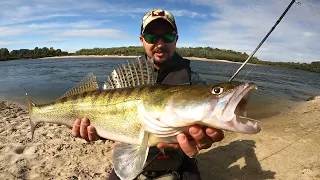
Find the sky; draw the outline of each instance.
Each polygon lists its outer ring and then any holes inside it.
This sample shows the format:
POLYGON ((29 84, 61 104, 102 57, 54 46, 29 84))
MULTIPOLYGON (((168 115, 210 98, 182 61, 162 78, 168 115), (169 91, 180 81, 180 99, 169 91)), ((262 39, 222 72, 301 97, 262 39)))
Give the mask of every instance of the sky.
MULTIPOLYGON (((178 27, 179 39, 176 47, 208 47, 233 50, 251 54, 269 31, 287 7, 292 0, 166 0, 159 1, 149 0, 140 1, 130 0, 89 0, 0 0, 0 48, 6 48, 10 51, 16 49, 30 49, 46 47, 51 47, 65 51, 74 52, 83 48, 99 48, 129 46, 140 46, 139 36, 142 17, 149 10, 161 8, 169 11, 174 15, 178 27)), ((254 56, 265 61, 276 61, 308 63, 315 61, 320 61, 320 0, 300 0, 300 5, 295 3, 254 56)))

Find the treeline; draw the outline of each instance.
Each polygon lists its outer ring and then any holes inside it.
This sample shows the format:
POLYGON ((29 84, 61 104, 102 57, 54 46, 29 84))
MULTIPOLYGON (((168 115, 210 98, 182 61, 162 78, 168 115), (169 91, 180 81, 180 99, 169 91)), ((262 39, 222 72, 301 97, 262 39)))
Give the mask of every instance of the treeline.
MULTIPOLYGON (((183 47, 175 49, 182 57, 193 57, 213 59, 223 60, 227 60, 235 62, 244 62, 249 56, 248 54, 231 50, 227 50, 215 48, 207 47, 193 47, 195 48, 187 47, 183 47)), ((144 51, 143 47, 139 46, 131 46, 127 47, 123 47, 105 48, 81 49, 74 54, 78 55, 109 55, 130 56, 128 55, 136 56, 143 55, 144 51)), ((278 62, 262 61, 256 57, 252 57, 249 62, 254 64, 258 64, 276 66, 284 67, 303 70, 315 72, 320 72, 320 62, 305 63, 283 62, 278 62)))
POLYGON ((100 48, 86 49, 82 49, 78 51, 75 52, 75 55, 110 55, 135 56, 139 56, 143 54, 144 52, 144 48, 141 46, 131 46, 127 47, 123 47, 107 48, 100 48))
MULTIPOLYGON (((48 57, 57 56, 80 55, 108 55, 131 56, 139 56, 144 54, 144 50, 142 46, 130 46, 128 47, 99 48, 87 49, 82 49, 74 53, 70 53, 63 51, 60 49, 49 48, 45 47, 41 48, 36 47, 32 50, 27 49, 13 50, 10 53, 7 48, 0 48, 0 60, 22 59, 26 59, 48 57)), ((241 52, 237 52, 232 50, 228 50, 208 47, 183 47, 175 49, 182 57, 193 57, 213 59, 223 60, 227 60, 235 62, 244 62, 249 56, 248 54, 241 52)), ((256 57, 252 57, 249 62, 251 63, 258 64, 284 67, 303 70, 315 72, 320 72, 320 62, 305 63, 283 62, 278 62, 262 61, 256 57)))
MULTIPOLYGON (((180 48, 176 48, 176 50, 181 56, 186 57, 198 57, 202 58, 226 60, 238 62, 244 62, 248 57, 249 56, 245 53, 238 52, 231 50, 223 50, 216 48, 214 49, 209 47, 205 47, 187 48, 184 47, 180 48)), ((142 46, 130 46, 128 47, 106 48, 81 49, 74 54, 79 55, 108 55, 137 56, 144 54, 144 50, 142 46)), ((256 57, 252 57, 251 61, 259 61, 256 57)))
POLYGON ((0 60, 4 60, 21 59, 30 59, 46 57, 59 56, 64 56, 69 55, 69 53, 64 51, 61 51, 61 49, 57 49, 55 50, 52 46, 50 49, 46 47, 41 48, 35 47, 35 49, 31 50, 27 49, 13 50, 9 52, 10 51, 6 48, 1 48, 0 51, 0 60))
POLYGON ((320 72, 320 61, 316 61, 309 63, 305 63, 283 62, 275 62, 265 61, 261 61, 257 63, 259 64, 275 66, 278 66, 283 67, 296 69, 309 71, 314 72, 320 72))

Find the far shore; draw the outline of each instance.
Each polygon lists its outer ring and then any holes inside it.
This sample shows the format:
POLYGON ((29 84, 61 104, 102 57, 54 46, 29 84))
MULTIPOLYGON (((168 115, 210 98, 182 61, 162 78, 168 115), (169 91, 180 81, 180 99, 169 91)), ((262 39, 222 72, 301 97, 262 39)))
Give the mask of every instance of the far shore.
POLYGON ((135 58, 138 56, 126 56, 110 55, 74 55, 72 56, 57 56, 49 57, 37 58, 40 59, 61 59, 68 58, 72 59, 77 58, 135 58))
MULTIPOLYGON (((125 58, 135 58, 138 56, 128 56, 110 55, 75 55, 71 56, 57 56, 51 57, 37 58, 40 59, 63 59, 68 58, 72 59, 79 58, 125 58)), ((227 60, 213 59, 202 58, 196 57, 183 57, 190 60, 201 61, 210 61, 217 62, 234 63, 241 64, 244 62, 235 62, 227 60)), ((253 63, 249 63, 247 64, 251 64, 253 63)))

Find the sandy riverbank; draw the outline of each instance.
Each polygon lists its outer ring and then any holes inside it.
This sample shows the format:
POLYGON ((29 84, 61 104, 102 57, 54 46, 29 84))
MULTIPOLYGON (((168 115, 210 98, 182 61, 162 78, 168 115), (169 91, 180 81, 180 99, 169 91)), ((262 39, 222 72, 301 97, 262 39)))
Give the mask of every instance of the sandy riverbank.
MULTIPOLYGON (((124 58, 122 59, 131 58, 135 58, 138 56, 126 56, 108 55, 77 55, 73 56, 60 56, 50 57, 38 58, 41 59, 63 59, 68 58, 72 59, 81 58, 124 58)), ((242 64, 242 62, 234 62, 226 60, 212 59, 203 58, 195 57, 183 57, 190 60, 203 61, 211 61, 218 62, 235 63, 242 64)), ((250 64, 249 62, 248 64, 250 64)))
MULTIPOLYGON (((221 179, 307 179, 320 179, 320 97, 302 104, 298 107, 280 115, 261 120, 262 132, 256 135, 248 135, 227 132, 225 140, 202 152, 198 158, 201 173, 204 180, 221 179)), ((0 179, 101 179, 105 179, 112 168, 111 157, 113 142, 100 140, 89 143, 84 140, 72 137, 71 130, 63 126, 48 124, 42 124, 36 129, 34 141, 30 142, 30 129, 27 110, 5 101, 0 101, 0 179)))

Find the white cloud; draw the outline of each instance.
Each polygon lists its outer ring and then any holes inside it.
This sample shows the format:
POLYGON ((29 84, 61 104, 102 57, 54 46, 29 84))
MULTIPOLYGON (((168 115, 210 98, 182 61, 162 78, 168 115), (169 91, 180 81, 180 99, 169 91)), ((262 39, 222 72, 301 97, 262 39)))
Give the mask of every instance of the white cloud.
POLYGON ((188 16, 193 18, 196 17, 204 18, 208 16, 207 15, 192 11, 184 10, 167 10, 170 12, 176 17, 183 16, 188 16))
POLYGON ((4 41, 0 41, 0 48, 2 46, 6 46, 10 44, 9 42, 4 41))
POLYGON ((110 28, 106 28, 104 24, 110 22, 110 20, 102 20, 98 21, 81 21, 69 23, 68 22, 34 23, 23 25, 0 26, 0 39, 2 47, 9 45, 15 45, 28 43, 33 44, 46 44, 67 42, 77 37, 84 39, 92 38, 99 39, 104 38, 121 40, 122 39, 128 38, 126 32, 119 30, 110 28), (26 38, 26 36, 31 37, 36 37, 26 41, 17 41, 18 37, 26 38), (10 41, 6 40, 1 41, 1 37, 2 38, 10 39, 10 41))
POLYGON ((29 22, 33 21, 46 20, 61 17, 69 17, 80 16, 80 12, 70 13, 69 9, 70 10, 73 6, 78 7, 74 2, 70 1, 65 1, 59 0, 55 2, 53 1, 38 1, 34 0, 26 1, 20 0, 10 1, 0 1, 0 6, 2 10, 0 12, 0 25, 6 25, 20 23, 29 22))
POLYGON ((13 44, 27 44, 31 42, 27 41, 0 41, 0 48, 2 45, 2 47, 13 44))
MULTIPOLYGON (((199 5, 204 5, 214 9, 211 15, 214 19, 207 23, 202 25, 201 31, 202 35, 198 40, 214 47, 244 51, 250 54, 265 36, 286 8, 291 1, 290 0, 282 1, 275 0, 263 1, 257 1, 253 0, 247 1, 226 0, 226 1, 193 0, 192 3, 199 5)), ((282 20, 255 55, 262 60, 281 61, 299 61, 308 62, 315 61, 320 59, 320 47, 318 43, 320 40, 320 26, 319 22, 320 16, 320 1, 301 1, 301 5, 294 4, 282 20)))
MULTIPOLYGON (((104 24, 103 23, 109 22, 112 20, 102 20, 100 21, 81 21, 69 23, 68 22, 52 23, 32 23, 27 25, 23 25, 24 28, 36 30, 51 29, 72 29, 72 28, 76 29, 89 28, 96 27, 100 27, 104 24)), ((19 25, 15 27, 21 27, 23 26, 19 25)))
MULTIPOLYGON (((61 42, 71 40, 77 37, 95 39, 99 38, 118 39, 136 40, 136 37, 128 37, 127 32, 125 31, 107 26, 109 22, 115 22, 114 17, 126 16, 135 19, 139 18, 139 24, 140 22, 141 15, 152 9, 153 8, 137 7, 133 4, 123 2, 113 3, 96 0, 91 1, 63 0, 55 0, 57 1, 48 0, 44 1, 40 0, 31 0, 27 2, 23 0, 7 1, 4 0, 0 2, 0 7, 3 7, 0 13, 0 40, 6 43, 2 43, 3 46, 8 45, 17 44, 21 41, 16 41, 17 38, 28 38, 28 42, 36 44, 41 43, 61 42), (10 38, 13 43, 7 43, 10 38), (57 38, 60 41, 52 41, 57 38), (98 17, 99 21, 94 19, 98 17), (73 20, 69 20, 71 17, 73 20)), ((184 10, 172 10, 176 16, 201 17, 205 17, 205 15, 196 12, 184 10)))
POLYGON ((121 39, 126 38, 122 35, 124 34, 122 31, 113 29, 84 29, 80 30, 68 30, 61 32, 62 33, 56 36, 60 36, 65 37, 63 36, 72 37, 80 37, 84 38, 87 37, 102 38, 117 39, 121 39))
MULTIPOLYGON (((68 40, 79 39, 97 39, 102 38, 131 40, 137 37, 129 37, 128 34, 132 33, 126 24, 119 23, 116 27, 112 25, 117 22, 117 18, 126 17, 130 18, 139 25, 141 16, 152 8, 121 0, 116 3, 98 0, 87 1, 81 0, 31 0, 27 1, 21 0, 0 0, 0 8, 0 46, 25 43, 36 44, 42 44, 58 42, 68 47, 68 40)), ((167 0, 164 6, 178 8, 166 8, 177 17, 196 18, 202 21, 192 21, 182 27, 188 29, 189 24, 199 39, 188 43, 189 38, 193 40, 196 37, 187 37, 185 41, 181 36, 181 46, 208 46, 245 52, 250 54, 256 47, 274 24, 291 0, 249 0, 245 1, 231 0, 179 0, 172 2, 167 0), (172 6, 178 3, 187 4, 186 7, 172 6), (185 8, 191 4, 197 6, 191 9, 185 8), (199 11, 204 7, 206 12, 199 11), (207 13, 208 8, 211 9, 211 13, 207 13)), ((320 1, 301 0, 301 5, 294 5, 255 55, 262 60, 311 62, 320 59, 320 47, 318 43, 320 39, 320 26, 318 22, 320 18, 320 1)), ((107 42, 111 44, 120 43, 113 41, 107 42)))
POLYGON ((24 35, 26 34, 29 35, 39 34, 60 33, 61 31, 70 30, 93 29, 100 27, 103 27, 103 23, 109 22, 109 20, 102 20, 100 21, 81 21, 69 23, 68 22, 42 23, 33 23, 22 25, 0 26, 0 37, 6 37, 24 35))
POLYGON ((19 35, 24 33, 27 31, 24 29, 14 29, 6 27, 1 27, 0 25, 0 37, 5 37, 19 35))

